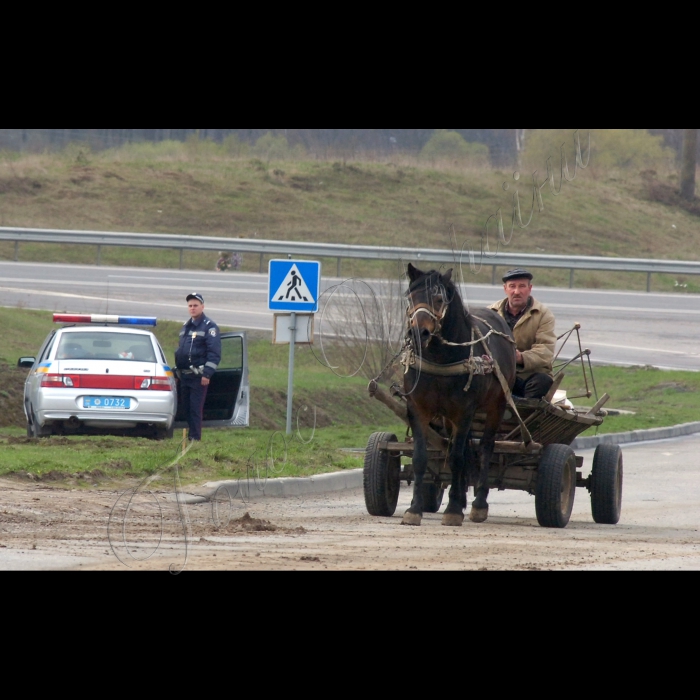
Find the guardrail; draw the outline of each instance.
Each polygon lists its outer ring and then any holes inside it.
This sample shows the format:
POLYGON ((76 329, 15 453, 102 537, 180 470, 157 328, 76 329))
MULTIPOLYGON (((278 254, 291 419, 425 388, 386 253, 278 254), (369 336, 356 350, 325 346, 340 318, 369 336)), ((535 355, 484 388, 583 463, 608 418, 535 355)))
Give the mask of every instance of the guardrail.
MULTIPOLYGON (((346 259, 358 259, 455 264, 455 252, 448 250, 369 246, 250 239, 151 234, 14 228, 0 227, 0 241, 15 242, 14 257, 18 261, 20 244, 30 242, 97 246, 96 264, 100 265, 103 246, 180 250, 180 269, 183 269, 185 251, 222 251, 260 254, 260 272, 264 272, 263 261, 266 255, 290 255, 307 258, 337 258, 337 277, 341 276, 341 260, 346 259)), ((565 269, 570 271, 570 287, 573 288, 575 270, 647 273, 647 291, 651 291, 651 278, 652 274, 700 275, 700 262, 575 256, 536 255, 499 252, 496 257, 484 257, 484 266, 493 268, 492 283, 496 284, 497 267, 515 267, 565 269)), ((466 254, 462 260, 465 268, 470 264, 466 254)))

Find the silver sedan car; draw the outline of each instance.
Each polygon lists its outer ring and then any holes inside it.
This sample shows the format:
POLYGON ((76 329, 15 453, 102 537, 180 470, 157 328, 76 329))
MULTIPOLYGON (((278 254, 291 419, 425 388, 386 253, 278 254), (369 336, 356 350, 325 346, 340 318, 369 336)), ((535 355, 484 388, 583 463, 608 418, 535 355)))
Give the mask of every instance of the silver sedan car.
POLYGON ((122 320, 109 317, 78 317, 55 315, 54 321, 94 324, 64 327, 53 331, 46 339, 37 358, 21 358, 18 365, 31 368, 25 384, 24 401, 28 436, 43 437, 55 434, 129 434, 160 439, 172 437, 177 408, 177 386, 173 373, 155 336, 149 331, 138 329, 135 325, 155 325, 155 319, 126 319, 126 325, 93 325, 105 319, 110 323, 121 324, 122 320))

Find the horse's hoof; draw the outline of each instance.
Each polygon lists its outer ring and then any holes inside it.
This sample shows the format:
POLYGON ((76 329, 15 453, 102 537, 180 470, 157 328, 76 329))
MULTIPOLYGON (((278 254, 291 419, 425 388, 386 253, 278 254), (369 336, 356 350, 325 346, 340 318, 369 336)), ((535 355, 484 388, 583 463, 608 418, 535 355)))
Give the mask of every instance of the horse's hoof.
POLYGON ((417 514, 412 513, 408 510, 404 515, 402 525, 409 526, 421 526, 422 516, 417 514))
POLYGON ((464 514, 455 514, 445 513, 442 520, 442 525, 446 527, 462 527, 464 520, 464 514))
POLYGON ((483 523, 487 521, 488 517, 489 509, 480 509, 472 508, 470 515, 470 520, 475 523, 483 523))

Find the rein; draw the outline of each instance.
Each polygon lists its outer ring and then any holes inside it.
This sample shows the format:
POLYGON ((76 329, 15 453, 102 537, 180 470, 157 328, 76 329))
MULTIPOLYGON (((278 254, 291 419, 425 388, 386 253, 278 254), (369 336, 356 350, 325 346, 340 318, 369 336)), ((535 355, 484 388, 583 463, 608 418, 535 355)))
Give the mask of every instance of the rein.
POLYGON ((481 322, 489 329, 488 333, 480 339, 475 339, 473 329, 472 332, 472 341, 463 343, 454 343, 446 340, 441 336, 442 324, 451 304, 443 302, 442 308, 438 314, 428 303, 421 303, 411 306, 407 310, 408 324, 408 334, 410 337, 412 325, 418 315, 422 313, 427 315, 436 322, 435 330, 430 335, 436 338, 441 344, 452 347, 472 347, 479 344, 482 340, 487 340, 492 335, 497 335, 506 339, 514 345, 516 344, 512 337, 495 329, 485 320, 479 317, 471 316, 481 322))
POLYGON ((512 345, 516 345, 515 340, 510 336, 493 328, 486 320, 475 316, 471 316, 486 326, 490 330, 484 336, 478 327, 472 325, 471 332, 472 342, 454 343, 446 340, 441 336, 442 325, 450 305, 444 302, 439 316, 429 304, 423 303, 407 308, 408 328, 405 348, 400 361, 405 368, 404 375, 411 369, 435 376, 454 376, 469 375, 469 379, 464 391, 469 392, 475 376, 482 376, 495 373, 505 395, 507 402, 519 422, 524 443, 528 446, 532 441, 531 434, 520 416, 513 399, 511 391, 497 361, 490 354, 490 349, 487 342, 490 336, 496 335, 508 340, 512 345), (431 335, 444 345, 452 347, 470 347, 470 355, 468 359, 449 365, 440 365, 429 362, 416 355, 413 345, 412 323, 421 312, 429 315, 436 323, 435 330, 431 335), (487 354, 480 357, 474 357, 474 347, 481 344, 487 354))
MULTIPOLYGON (((447 341, 440 335, 435 334, 435 336, 441 344, 454 347, 472 347, 488 339, 492 335, 497 335, 510 341, 515 346, 515 340, 508 335, 496 330, 486 321, 478 317, 474 316, 472 317, 482 322, 490 329, 488 333, 480 339, 472 340, 472 342, 460 343, 455 343, 447 341)), ((473 332, 471 336, 475 336, 473 332)))

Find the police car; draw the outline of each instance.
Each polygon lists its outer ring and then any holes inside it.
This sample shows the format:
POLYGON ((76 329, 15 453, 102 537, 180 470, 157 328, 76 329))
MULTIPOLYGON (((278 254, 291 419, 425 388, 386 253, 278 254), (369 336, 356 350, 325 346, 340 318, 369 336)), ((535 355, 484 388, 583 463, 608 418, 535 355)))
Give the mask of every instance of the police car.
MULTIPOLYGON (((161 439, 172 438, 174 429, 183 426, 179 419, 177 380, 154 333, 138 327, 155 327, 156 318, 54 314, 54 323, 68 324, 49 334, 36 357, 19 358, 18 366, 31 369, 25 383, 24 400, 28 437, 45 437, 55 434, 126 434, 161 439)), ((249 394, 245 333, 224 333, 222 337, 222 363, 210 386, 204 413, 204 425, 208 427, 248 426, 249 394)))

